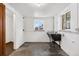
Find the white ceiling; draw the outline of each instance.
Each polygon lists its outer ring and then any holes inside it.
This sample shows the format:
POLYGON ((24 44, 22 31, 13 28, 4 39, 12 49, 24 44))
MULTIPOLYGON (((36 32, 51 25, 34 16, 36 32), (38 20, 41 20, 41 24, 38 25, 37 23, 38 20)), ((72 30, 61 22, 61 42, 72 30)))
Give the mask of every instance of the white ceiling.
POLYGON ((23 16, 28 17, 47 17, 55 15, 62 11, 65 7, 66 7, 71 3, 47 3, 43 6, 38 7, 33 4, 34 3, 9 3, 10 7, 11 6, 16 10, 22 14, 23 16))

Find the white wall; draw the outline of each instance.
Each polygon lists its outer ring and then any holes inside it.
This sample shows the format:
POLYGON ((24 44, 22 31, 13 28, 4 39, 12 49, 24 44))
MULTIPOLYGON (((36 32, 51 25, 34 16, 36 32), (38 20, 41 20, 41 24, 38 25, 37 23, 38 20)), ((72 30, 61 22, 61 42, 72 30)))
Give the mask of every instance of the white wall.
POLYGON ((16 49, 20 47, 24 42, 23 37, 23 16, 9 5, 10 4, 5 4, 6 8, 6 42, 13 41, 14 43, 14 49, 16 49))
POLYGON ((9 41, 13 41, 13 15, 12 11, 7 8, 6 7, 5 13, 6 11, 5 15, 6 13, 6 43, 11 42, 9 41))
POLYGON ((25 40, 27 42, 49 42, 49 39, 46 33, 47 33, 47 31, 53 31, 53 18, 51 17, 37 17, 39 18, 27 17, 29 18, 25 18, 24 22, 24 26, 25 32, 24 30, 25 40), (43 20, 44 24, 44 29, 45 31, 39 31, 41 32, 35 31, 34 30, 34 25, 33 27, 34 23, 34 19, 35 20, 38 19, 43 20))
POLYGON ((77 19, 78 17, 77 23, 78 25, 77 26, 79 29, 79 2, 77 5, 77 14, 78 12, 77 19))
POLYGON ((13 19, 14 23, 14 29, 15 35, 14 33, 15 41, 16 42, 14 46, 15 48, 16 49, 20 47, 24 42, 23 33, 23 16, 18 13, 14 13, 14 21, 13 19))
POLYGON ((77 34, 75 29, 77 28, 77 4, 73 4, 75 3, 71 4, 66 8, 63 10, 62 11, 62 12, 55 16, 55 20, 57 20, 57 24, 56 27, 57 25, 56 30, 60 32, 58 33, 64 34, 64 36, 62 36, 61 47, 68 55, 79 55, 79 34, 78 32, 77 34), (61 32, 58 30, 62 30, 62 23, 61 16, 65 13, 69 11, 71 11, 71 19, 70 24, 71 22, 70 26, 71 24, 71 29, 69 30, 61 31, 61 32), (67 32, 70 31, 72 32, 67 32))

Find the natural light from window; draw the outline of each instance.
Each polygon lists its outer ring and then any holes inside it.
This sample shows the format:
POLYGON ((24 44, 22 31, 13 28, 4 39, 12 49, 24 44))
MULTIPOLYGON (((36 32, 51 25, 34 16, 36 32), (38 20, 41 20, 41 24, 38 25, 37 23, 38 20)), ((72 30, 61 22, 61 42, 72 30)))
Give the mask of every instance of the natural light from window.
POLYGON ((42 20, 38 20, 38 19, 34 21, 34 30, 37 31, 42 31, 43 29, 43 21, 42 20))

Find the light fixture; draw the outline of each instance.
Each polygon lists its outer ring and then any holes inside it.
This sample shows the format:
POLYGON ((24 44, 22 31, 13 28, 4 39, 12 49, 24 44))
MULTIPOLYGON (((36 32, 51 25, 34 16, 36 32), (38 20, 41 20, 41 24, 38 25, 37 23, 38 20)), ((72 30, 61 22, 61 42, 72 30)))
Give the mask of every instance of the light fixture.
POLYGON ((36 7, 41 7, 47 5, 47 3, 29 3, 29 5, 36 7))
POLYGON ((38 7, 46 5, 45 3, 34 3, 32 4, 38 7))

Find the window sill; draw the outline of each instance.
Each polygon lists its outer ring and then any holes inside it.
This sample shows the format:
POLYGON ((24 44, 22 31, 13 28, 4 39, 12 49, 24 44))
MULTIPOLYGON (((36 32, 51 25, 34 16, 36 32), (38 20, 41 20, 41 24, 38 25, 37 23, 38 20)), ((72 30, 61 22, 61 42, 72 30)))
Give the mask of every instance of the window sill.
POLYGON ((35 30, 35 32, 43 32, 45 30, 35 30))

